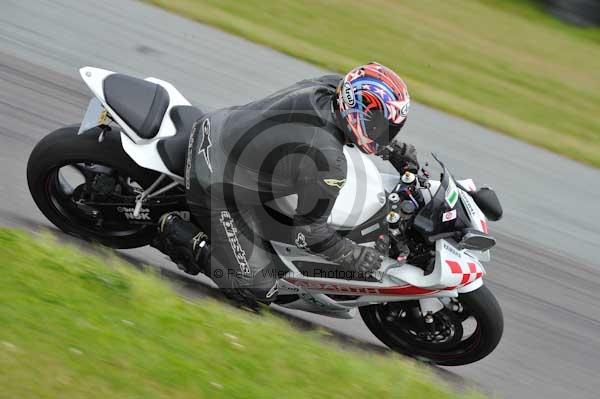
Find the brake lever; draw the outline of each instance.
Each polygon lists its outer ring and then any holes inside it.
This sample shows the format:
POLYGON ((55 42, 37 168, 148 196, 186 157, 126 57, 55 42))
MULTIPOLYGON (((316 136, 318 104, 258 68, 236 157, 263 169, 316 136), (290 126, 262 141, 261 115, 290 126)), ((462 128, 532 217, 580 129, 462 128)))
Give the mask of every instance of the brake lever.
POLYGON ((428 188, 429 186, 429 180, 427 176, 422 176, 418 175, 417 178, 421 187, 428 188))

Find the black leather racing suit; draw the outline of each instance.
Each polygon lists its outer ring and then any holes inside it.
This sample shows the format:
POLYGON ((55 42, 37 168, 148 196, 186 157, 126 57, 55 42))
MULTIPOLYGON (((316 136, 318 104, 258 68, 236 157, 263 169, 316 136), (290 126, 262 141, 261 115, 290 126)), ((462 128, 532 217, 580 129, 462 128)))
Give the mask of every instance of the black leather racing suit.
POLYGON ((186 165, 186 180, 187 196, 194 220, 211 238, 211 266, 207 273, 221 288, 244 292, 261 301, 273 300, 278 267, 269 239, 293 242, 329 259, 335 259, 358 244, 340 236, 326 222, 346 176, 346 161, 343 153, 344 133, 337 127, 332 109, 332 100, 341 75, 328 75, 320 78, 302 81, 262 99, 248 104, 214 111, 196 122, 190 140, 186 165), (275 199, 297 194, 297 206, 292 228, 262 205, 275 199))
POLYGON ((191 136, 186 169, 186 186, 188 190, 188 199, 195 221, 209 235, 211 243, 211 261, 210 276, 221 288, 242 289, 260 300, 269 300, 273 293, 277 267, 268 239, 277 237, 290 242, 300 235, 299 244, 306 244, 310 250, 333 258, 343 251, 345 246, 357 245, 338 235, 327 223, 328 216, 346 177, 346 162, 343 154, 344 134, 335 124, 332 109, 332 99, 341 76, 330 75, 316 79, 302 81, 263 99, 245 105, 223 109, 210 113, 197 122, 191 136), (297 194, 297 206, 292 229, 262 206, 273 199, 297 194))

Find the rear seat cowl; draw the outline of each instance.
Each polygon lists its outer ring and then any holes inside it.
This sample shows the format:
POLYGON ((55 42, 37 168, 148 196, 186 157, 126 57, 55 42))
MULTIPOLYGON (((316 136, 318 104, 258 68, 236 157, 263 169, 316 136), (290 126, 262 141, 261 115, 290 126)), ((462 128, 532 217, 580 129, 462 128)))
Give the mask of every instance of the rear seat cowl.
POLYGON ((160 85, 137 78, 121 74, 112 74, 105 78, 103 85, 105 98, 107 103, 128 126, 139 136, 146 139, 153 138, 158 133, 164 116, 170 101, 168 92, 160 85))

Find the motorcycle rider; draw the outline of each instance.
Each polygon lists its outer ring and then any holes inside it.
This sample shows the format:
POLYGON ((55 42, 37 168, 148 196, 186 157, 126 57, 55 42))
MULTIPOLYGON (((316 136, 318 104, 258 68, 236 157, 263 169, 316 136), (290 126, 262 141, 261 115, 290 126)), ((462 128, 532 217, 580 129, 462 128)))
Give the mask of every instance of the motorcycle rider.
POLYGON ((186 222, 176 214, 165 214, 159 222, 160 248, 192 275, 202 271, 214 280, 230 297, 249 303, 256 301, 268 303, 276 298, 277 258, 268 240, 287 234, 291 242, 334 263, 340 278, 363 279, 380 267, 382 256, 376 249, 359 245, 340 235, 326 223, 336 199, 346 180, 346 161, 343 151, 344 144, 354 145, 367 154, 376 154, 388 159, 399 172, 418 170, 416 151, 413 146, 392 141, 405 124, 410 102, 408 90, 402 79, 390 69, 377 63, 370 63, 354 69, 344 76, 330 75, 302 81, 262 99, 245 105, 222 109, 209 113, 195 123, 191 136, 186 163, 186 190, 193 223, 186 222), (298 200, 293 222, 279 219, 264 203, 296 193, 298 200))

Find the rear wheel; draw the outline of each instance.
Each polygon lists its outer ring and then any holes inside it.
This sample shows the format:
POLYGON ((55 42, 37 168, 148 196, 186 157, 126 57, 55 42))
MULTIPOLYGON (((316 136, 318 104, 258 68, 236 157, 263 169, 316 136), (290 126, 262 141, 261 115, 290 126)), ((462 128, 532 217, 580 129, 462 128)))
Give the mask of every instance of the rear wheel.
POLYGON ((430 315, 422 315, 418 301, 395 302, 361 307, 360 313, 366 325, 375 336, 392 349, 403 354, 425 361, 446 366, 464 365, 480 360, 493 351, 500 341, 503 331, 503 317, 501 309, 496 299, 485 285, 476 290, 465 294, 446 302, 444 308, 430 315))
POLYGON ((146 221, 105 215, 101 207, 89 203, 120 203, 122 212, 133 211, 135 197, 158 177, 158 173, 140 167, 132 161, 122 149, 119 133, 114 130, 106 132, 101 143, 98 139, 101 130, 89 131, 82 135, 77 135, 78 126, 69 126, 55 131, 46 136, 36 145, 29 158, 27 169, 28 184, 32 196, 39 209, 53 224, 66 233, 88 240, 94 241, 116 248, 130 248, 143 246, 149 243, 156 233, 155 225, 146 221))

